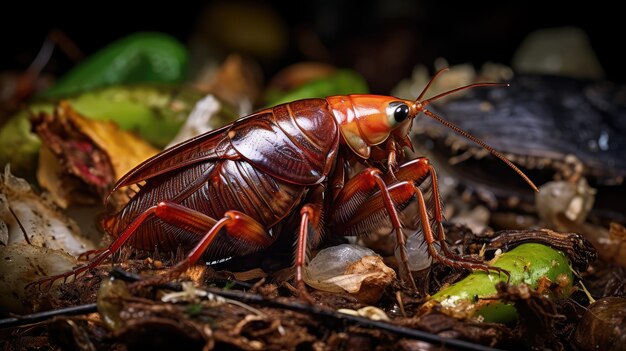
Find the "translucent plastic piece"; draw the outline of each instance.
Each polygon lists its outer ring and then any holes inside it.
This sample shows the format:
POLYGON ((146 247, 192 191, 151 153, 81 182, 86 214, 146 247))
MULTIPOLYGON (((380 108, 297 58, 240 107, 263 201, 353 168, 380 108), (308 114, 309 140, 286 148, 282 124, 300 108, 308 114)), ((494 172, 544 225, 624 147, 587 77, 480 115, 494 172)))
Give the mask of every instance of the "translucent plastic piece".
POLYGON ((427 248, 427 244, 425 243, 422 235, 412 235, 407 238, 407 248, 409 260, 409 267, 411 271, 419 271, 427 268, 432 264, 432 259, 428 253, 427 248))
POLYGON ((381 298, 386 287, 396 279, 396 272, 385 264, 381 256, 377 255, 370 249, 353 244, 343 244, 322 250, 318 254, 305 269, 304 280, 310 286, 320 290, 337 293, 346 292, 352 294, 361 302, 367 304, 374 304, 381 298))
POLYGON ((308 278, 315 280, 321 281, 344 274, 348 266, 366 256, 376 255, 373 250, 354 244, 341 244, 341 245, 330 247, 322 250, 312 259, 307 268, 308 274, 308 278))

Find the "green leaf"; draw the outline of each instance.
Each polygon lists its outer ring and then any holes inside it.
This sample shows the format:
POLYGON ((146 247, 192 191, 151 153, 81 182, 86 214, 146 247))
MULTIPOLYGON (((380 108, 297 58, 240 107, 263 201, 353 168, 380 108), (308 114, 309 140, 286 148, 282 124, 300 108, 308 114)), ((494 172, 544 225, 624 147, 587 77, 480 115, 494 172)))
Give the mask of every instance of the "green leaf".
POLYGON ((66 74, 50 89, 39 96, 48 98, 64 96, 104 86, 115 84, 142 83, 181 83, 185 77, 188 60, 187 49, 176 39, 163 33, 147 32, 139 32, 123 38, 112 43, 89 57, 66 74))
POLYGON ((334 95, 357 94, 363 94, 368 93, 368 88, 364 78, 355 72, 350 70, 342 69, 344 70, 338 70, 330 76, 314 80, 304 84, 299 87, 287 92, 275 91, 268 91, 265 98, 268 106, 273 106, 284 103, 301 99, 312 98, 321 98, 334 95))

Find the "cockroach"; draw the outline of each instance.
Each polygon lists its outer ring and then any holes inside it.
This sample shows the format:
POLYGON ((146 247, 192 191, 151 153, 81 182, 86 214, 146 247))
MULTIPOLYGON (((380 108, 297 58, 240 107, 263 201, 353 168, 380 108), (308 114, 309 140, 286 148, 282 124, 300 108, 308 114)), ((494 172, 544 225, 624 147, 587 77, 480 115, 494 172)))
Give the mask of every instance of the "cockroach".
POLYGON ((426 109, 431 102, 450 94, 474 87, 504 85, 496 83, 478 83, 460 87, 427 99, 422 99, 435 78, 445 70, 439 70, 415 101, 375 95, 351 95, 299 100, 259 111, 220 128, 187 140, 143 162, 120 179, 111 191, 143 182, 141 188, 122 209, 102 221, 105 230, 117 238, 106 248, 98 250, 89 262, 69 272, 32 283, 39 286, 80 274, 96 266, 126 244, 141 250, 175 251, 180 247, 186 251, 186 258, 155 279, 173 279, 202 258, 208 262, 247 255, 267 248, 282 234, 298 236, 295 242, 295 279, 299 288, 306 293, 303 281, 303 271, 307 250, 319 244, 325 230, 342 235, 364 235, 385 226, 395 233, 400 260, 400 274, 404 282, 415 288, 409 269, 403 228, 416 226, 422 231, 430 255, 442 263, 454 267, 508 273, 480 261, 456 255, 446 247, 442 211, 435 170, 426 157, 407 161, 403 147, 412 147, 409 135, 413 120, 423 114, 436 120, 480 145, 507 164, 535 189, 533 182, 507 159, 483 142, 426 109), (429 202, 419 186, 428 177, 430 181, 429 202), (366 168, 350 177, 351 167, 360 164, 366 168), (410 224, 404 226, 401 219, 408 217, 410 224))

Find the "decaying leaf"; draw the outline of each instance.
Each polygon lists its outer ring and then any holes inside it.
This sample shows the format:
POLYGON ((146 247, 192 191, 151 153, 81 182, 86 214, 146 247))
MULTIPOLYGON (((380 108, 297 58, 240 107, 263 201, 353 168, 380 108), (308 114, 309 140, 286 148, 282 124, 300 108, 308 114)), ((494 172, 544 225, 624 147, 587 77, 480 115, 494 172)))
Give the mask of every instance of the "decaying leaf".
POLYGON ((76 223, 62 214, 52 202, 36 194, 25 180, 12 175, 8 165, 0 176, 0 245, 0 256, 2 260, 0 267, 0 311, 27 312, 32 308, 33 301, 27 296, 28 292, 24 289, 25 285, 45 276, 63 273, 71 269, 77 262, 73 256, 94 248, 94 244, 82 236, 76 223))
POLYGON ((224 61, 218 69, 205 69, 195 84, 202 91, 215 95, 229 104, 236 106, 240 115, 245 115, 250 113, 254 104, 259 98, 261 89, 262 73, 258 64, 237 54, 230 54, 224 61))
POLYGON ((313 80, 327 77, 336 72, 336 68, 333 66, 325 63, 313 62, 300 62, 287 67, 278 72, 269 82, 267 89, 283 92, 283 93, 297 88, 313 80))
MULTIPOLYGON (((31 245, 25 242, 21 242, 6 246, 0 247, 0 256, 4 262, 0 266, 0 311, 19 313, 32 312, 33 305, 35 302, 30 295, 35 291, 24 288, 27 284, 50 275, 60 274, 69 271, 77 264, 77 260, 66 252, 49 248, 31 245)), ((61 279, 57 284, 63 283, 61 279)))
POLYGON ((610 224, 609 231, 608 240, 600 235, 596 239, 599 243, 598 247, 601 254, 616 265, 623 267, 626 267, 626 228, 621 224, 614 222, 610 224))
POLYGON ((41 152, 37 178, 41 186, 50 192, 54 201, 60 206, 65 208, 72 203, 88 203, 105 197, 116 180, 142 161, 159 151, 131 133, 122 130, 114 123, 87 119, 72 109, 70 105, 64 102, 60 102, 53 114, 42 113, 32 118, 33 129, 43 140, 46 149, 41 152), (93 197, 84 195, 92 193, 93 197))
POLYGON ((55 250, 63 250, 75 256, 87 250, 94 249, 95 245, 80 234, 80 230, 76 223, 61 213, 52 202, 36 194, 25 180, 12 175, 8 165, 0 178, 0 223, 2 223, 0 236, 3 240, 2 244, 9 246, 18 243, 25 243, 35 246, 44 247, 55 250))

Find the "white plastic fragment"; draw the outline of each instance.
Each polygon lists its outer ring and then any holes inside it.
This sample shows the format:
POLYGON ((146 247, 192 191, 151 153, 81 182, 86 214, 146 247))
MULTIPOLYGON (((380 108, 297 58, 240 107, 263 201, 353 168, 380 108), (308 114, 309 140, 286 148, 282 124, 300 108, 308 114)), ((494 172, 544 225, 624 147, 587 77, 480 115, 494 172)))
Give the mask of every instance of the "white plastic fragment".
POLYGON ((194 108, 188 117, 185 123, 174 138, 165 148, 168 148, 181 142, 208 131, 212 129, 211 120, 215 114, 219 112, 221 108, 221 103, 212 95, 208 95, 197 102, 194 108))
POLYGON ((373 306, 367 306, 358 310, 348 309, 338 309, 338 312, 350 315, 362 317, 377 321, 390 321, 390 319, 383 310, 373 306))

